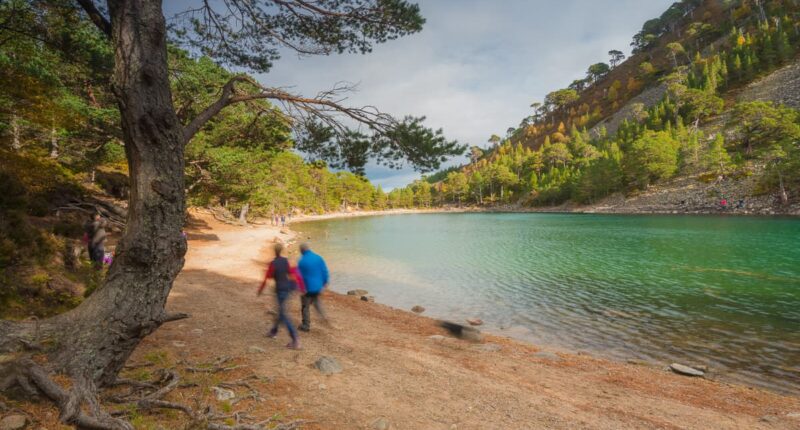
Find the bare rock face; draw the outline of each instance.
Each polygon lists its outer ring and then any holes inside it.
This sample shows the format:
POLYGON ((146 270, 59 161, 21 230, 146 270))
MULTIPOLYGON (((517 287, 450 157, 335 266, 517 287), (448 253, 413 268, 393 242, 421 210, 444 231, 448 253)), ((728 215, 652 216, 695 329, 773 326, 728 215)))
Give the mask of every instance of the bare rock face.
POLYGON ((800 109, 800 61, 797 61, 749 84, 739 95, 738 100, 743 101, 770 101, 779 104, 783 104, 796 109, 800 109))

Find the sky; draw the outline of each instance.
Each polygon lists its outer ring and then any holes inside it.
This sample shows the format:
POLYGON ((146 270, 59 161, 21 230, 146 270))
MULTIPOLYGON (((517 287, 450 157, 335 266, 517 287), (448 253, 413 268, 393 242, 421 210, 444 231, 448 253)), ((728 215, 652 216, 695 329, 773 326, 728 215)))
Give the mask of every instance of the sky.
MULTIPOLYGON (((342 81, 358 83, 358 91, 350 95, 348 102, 352 106, 373 105, 397 117, 408 115, 427 116, 426 126, 437 129, 442 128, 447 137, 471 145, 486 146, 489 136, 496 134, 503 136, 509 127, 516 127, 522 118, 530 115, 530 103, 542 100, 547 93, 567 86, 575 79, 582 78, 590 64, 608 60, 607 51, 614 49, 629 53, 631 39, 646 20, 660 15, 675 0, 417 0, 426 23, 422 32, 376 46, 372 53, 365 55, 352 54, 310 57, 300 57, 290 53, 277 61, 269 73, 256 76, 263 84, 271 86, 292 86, 294 91, 311 96, 342 81)), ((410 166, 397 171, 370 164, 366 177, 386 190, 403 186, 420 177, 410 166)), ((466 157, 448 162, 454 165, 464 161, 466 157)))

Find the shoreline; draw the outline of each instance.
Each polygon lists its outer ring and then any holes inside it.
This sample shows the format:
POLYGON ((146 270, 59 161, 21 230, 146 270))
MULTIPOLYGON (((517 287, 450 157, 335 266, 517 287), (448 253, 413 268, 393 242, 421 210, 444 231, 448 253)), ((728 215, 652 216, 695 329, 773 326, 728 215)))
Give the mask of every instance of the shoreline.
MULTIPOLYGON (((633 364, 654 369, 667 369, 675 361, 653 358, 644 358, 634 353, 629 356, 618 355, 607 353, 600 349, 576 349, 573 345, 552 343, 529 335, 534 332, 531 328, 519 325, 507 326, 497 325, 487 321, 475 328, 486 334, 542 349, 546 351, 567 354, 587 355, 592 358, 622 364, 633 364)), ((442 214, 495 213, 499 214, 522 213, 532 213, 528 211, 496 211, 468 210, 461 208, 457 210, 409 210, 367 211, 344 213, 331 213, 323 215, 293 218, 291 224, 299 224, 310 222, 387 215, 426 214, 442 214)), ((719 369, 713 369, 711 373, 706 372, 708 377, 715 381, 753 389, 764 390, 780 395, 798 396, 800 392, 787 392, 769 384, 759 385, 755 383, 749 383, 726 376, 726 373, 718 373, 719 369)), ((381 297, 375 296, 375 302, 395 310, 409 314, 414 317, 420 317, 436 321, 447 321, 469 326, 465 319, 451 315, 434 316, 429 314, 416 313, 407 308, 380 301, 381 297)), ((292 240, 305 236, 304 232, 287 222, 286 230, 292 240)), ((649 215, 660 216, 673 214, 585 213, 580 214, 593 215, 615 215, 634 216, 649 215)), ((776 215, 747 215, 739 214, 739 216, 766 218, 794 218, 776 215)), ((678 364, 708 368, 698 362, 678 362, 678 364)), ((724 214, 679 214, 685 216, 712 216, 724 214)), ((346 290, 337 291, 330 290, 331 293, 347 297, 346 290)), ((368 286, 349 286, 350 289, 368 289, 368 286)), ((544 212, 556 214, 579 214, 574 212, 544 212)), ((427 304, 419 299, 416 304, 427 308, 427 304)), ((290 241, 290 248, 303 241, 298 239, 296 243, 290 241)), ((374 293, 370 290, 368 296, 374 293)))
MULTIPOLYGON (((263 420, 278 414, 289 419, 309 420, 303 429, 372 429, 379 418, 389 421, 392 428, 463 430, 493 428, 516 429, 542 428, 563 429, 586 428, 602 430, 665 428, 706 429, 711 421, 721 429, 794 429, 800 422, 800 398, 721 381, 680 376, 654 366, 617 362, 562 348, 555 349, 486 331, 481 342, 473 343, 455 338, 436 324, 435 318, 337 293, 326 292, 323 300, 334 326, 328 328, 315 319, 310 333, 301 333, 302 351, 286 350, 287 333, 281 330, 277 340, 264 338, 263 328, 272 317, 263 313, 274 308, 274 298, 267 294, 257 299, 254 294, 275 241, 294 242, 300 237, 290 226, 283 228, 266 225, 238 226, 223 224, 207 214, 195 212, 200 221, 188 229, 190 243, 186 263, 171 292, 167 307, 170 312, 186 312, 193 316, 186 321, 162 326, 137 349, 131 361, 139 363, 156 354, 164 354, 172 360, 189 360, 194 363, 212 362, 221 354, 232 356, 234 364, 243 367, 223 380, 243 378, 252 373, 267 381, 268 399, 262 403, 245 401, 233 409, 248 408, 250 415, 263 420), (324 355, 340 362, 342 372, 324 376, 313 364, 324 355)), ((299 318, 299 299, 290 300, 291 318, 299 318)), ((214 405, 213 394, 203 394, 214 405)))

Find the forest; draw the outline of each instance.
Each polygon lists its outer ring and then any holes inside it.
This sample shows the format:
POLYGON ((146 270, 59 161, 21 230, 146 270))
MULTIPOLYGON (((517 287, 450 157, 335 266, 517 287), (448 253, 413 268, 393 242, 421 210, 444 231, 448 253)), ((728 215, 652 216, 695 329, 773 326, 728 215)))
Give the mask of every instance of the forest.
POLYGON ((739 102, 729 94, 750 82, 796 59, 800 38, 800 8, 795 1, 748 2, 709 2, 683 1, 675 4, 663 16, 647 22, 631 43, 635 53, 627 61, 622 51, 610 50, 611 62, 590 65, 585 78, 574 81, 569 87, 548 93, 543 102, 532 103, 533 114, 508 130, 505 139, 493 134, 488 151, 472 146, 469 164, 443 171, 390 194, 390 203, 396 207, 442 205, 493 205, 550 206, 567 202, 592 203, 619 191, 629 195, 671 178, 687 175, 709 183, 721 178, 758 177, 760 193, 772 193, 784 205, 800 186, 800 115, 796 109, 768 102, 739 102), (630 103, 630 115, 610 133, 601 120, 614 113, 648 88, 661 88, 663 95, 660 101, 648 107, 642 103, 630 103), (707 9, 702 13, 696 10, 702 5, 707 9), (709 5, 724 8, 720 10, 709 9, 709 5))

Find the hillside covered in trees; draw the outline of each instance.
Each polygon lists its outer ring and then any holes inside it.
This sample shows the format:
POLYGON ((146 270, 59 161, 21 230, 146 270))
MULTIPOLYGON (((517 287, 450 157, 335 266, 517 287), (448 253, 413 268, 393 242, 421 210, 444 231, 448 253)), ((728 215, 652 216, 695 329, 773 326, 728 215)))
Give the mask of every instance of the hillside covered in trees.
MULTIPOLYGON (((493 134, 488 151, 472 147, 470 164, 442 172, 395 192, 402 202, 424 207, 432 204, 550 206, 570 201, 578 204, 595 203, 617 192, 632 196, 675 177, 691 177, 704 184, 745 180, 756 184, 748 192, 730 196, 719 190, 709 200, 737 199, 759 195, 774 195, 777 210, 800 197, 800 115, 796 101, 787 106, 768 99, 743 100, 738 94, 750 83, 796 61, 800 42, 800 4, 790 0, 685 0, 675 3, 659 17, 646 22, 631 42, 633 54, 627 59, 621 50, 609 50, 610 62, 589 65, 586 76, 532 104, 532 114, 507 131, 505 139, 493 134)), ((793 86, 789 85, 780 93, 791 93, 793 86)))

